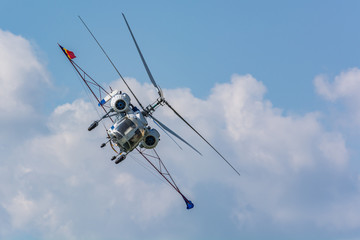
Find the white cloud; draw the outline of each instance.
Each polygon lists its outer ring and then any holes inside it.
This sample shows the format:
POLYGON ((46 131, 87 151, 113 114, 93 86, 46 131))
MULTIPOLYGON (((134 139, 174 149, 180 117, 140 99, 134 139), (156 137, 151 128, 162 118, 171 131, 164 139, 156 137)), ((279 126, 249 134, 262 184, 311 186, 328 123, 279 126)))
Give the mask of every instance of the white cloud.
MULTIPOLYGON (((284 116, 281 110, 272 107, 271 103, 264 99, 265 86, 249 75, 245 76, 234 75, 230 83, 217 85, 207 100, 196 99, 187 89, 165 90, 165 94, 172 105, 215 145, 244 174, 240 178, 208 147, 170 112, 165 109, 157 111, 157 116, 177 132, 184 136, 204 153, 204 158, 199 157, 183 145, 184 151, 179 150, 163 133, 159 147, 159 151, 184 193, 194 197, 202 190, 197 187, 208 182, 217 182, 220 186, 231 188, 225 194, 239 197, 238 205, 229 206, 227 214, 235 214, 243 225, 262 223, 265 216, 280 226, 286 222, 318 221, 325 213, 320 210, 318 217, 311 221, 302 213, 309 206, 286 196, 298 191, 311 191, 301 184, 304 172, 312 171, 319 175, 319 169, 325 169, 336 175, 342 173, 337 170, 346 168, 348 155, 344 140, 340 133, 326 132, 321 126, 318 113, 310 113, 303 116, 284 116)), ((13 224, 20 228, 29 224, 31 220, 36 219, 35 229, 40 229, 44 236, 50 236, 56 230, 59 235, 76 239, 87 231, 88 236, 115 236, 115 231, 105 231, 100 227, 89 230, 88 225, 93 226, 105 221, 108 226, 121 225, 125 236, 135 229, 131 225, 142 226, 139 236, 155 227, 155 223, 167 221, 185 206, 181 198, 168 186, 158 181, 137 165, 130 156, 123 164, 116 166, 108 159, 113 155, 109 149, 99 149, 100 143, 105 140, 105 134, 101 126, 91 132, 87 132, 87 126, 97 117, 90 104, 80 99, 56 108, 48 120, 49 134, 31 137, 21 151, 9 156, 17 161, 10 163, 10 169, 18 174, 16 181, 19 189, 8 189, 3 205, 7 211, 13 224), (20 199, 19 191, 24 197, 22 202, 33 207, 21 213, 26 217, 22 218, 13 210, 17 206, 26 207, 15 199, 20 199), (93 217, 88 217, 89 211, 93 217)), ((136 92, 143 92, 150 102, 153 89, 149 84, 141 85, 130 79, 135 86, 136 92)), ((194 202, 201 212, 204 202, 197 202, 198 196, 194 202)), ((2 180, 9 182, 13 178, 9 175, 2 180)), ((320 203, 314 202, 311 208, 320 203)))
POLYGON ((44 103, 45 96, 44 95, 45 91, 49 90, 50 82, 49 75, 43 63, 36 57, 36 53, 33 46, 27 40, 22 37, 0 29, 0 97, 1 103, 0 110, 1 114, 0 121, 0 151, 6 151, 10 149, 12 145, 21 144, 30 135, 42 129, 43 118, 38 110, 44 103))
POLYGON ((338 110, 338 120, 343 126, 347 126, 360 125, 360 94, 359 96, 360 88, 360 70, 357 68, 352 68, 342 72, 338 76, 337 75, 331 83, 325 75, 319 75, 314 79, 314 83, 316 90, 319 95, 323 97, 327 100, 334 102, 339 101, 346 106, 346 112, 342 109, 338 110))
POLYGON ((3 114, 2 118, 16 115, 20 113, 28 115, 29 114, 34 113, 33 105, 37 105, 36 100, 39 100, 38 93, 42 91, 39 87, 50 83, 48 74, 44 66, 37 58, 32 46, 27 40, 22 37, 0 29, 0 86, 1 90, 0 94, 0 98, 4 104, 1 104, 0 109, 3 114))
POLYGON ((320 75, 315 78, 314 82, 317 92, 322 96, 329 100, 334 101, 341 98, 355 98, 359 99, 360 83, 360 70, 357 68, 352 68, 345 71, 336 76, 333 82, 329 82, 329 81, 325 75, 320 75))
MULTIPOLYGON (((329 133, 324 130, 320 122, 321 114, 316 112, 307 114, 303 116, 283 115, 281 110, 273 107, 270 101, 263 99, 266 89, 264 85, 249 75, 243 76, 233 75, 231 83, 218 85, 213 89, 212 93, 206 101, 196 99, 187 91, 177 94, 181 90, 169 91, 169 102, 174 102, 174 106, 188 119, 195 124, 197 128, 219 146, 231 152, 231 156, 239 160, 233 164, 244 167, 251 166, 262 167, 275 172, 299 171, 304 168, 315 167, 321 158, 327 165, 346 166, 348 158, 344 140, 339 133, 329 133), (336 156, 327 154, 324 149, 331 146, 335 149, 341 149, 336 156)), ((175 122, 181 122, 177 118, 175 122)))
MULTIPOLYGON (((238 205, 251 206, 249 210, 235 211, 241 222, 259 224, 265 215, 273 221, 281 225, 290 222, 296 223, 315 222, 327 215, 333 200, 332 192, 339 190, 337 186, 326 188, 314 189, 318 184, 310 183, 304 179, 309 178, 315 181, 333 181, 329 178, 340 176, 345 173, 348 166, 349 153, 344 139, 341 133, 326 131, 322 125, 323 115, 318 112, 308 113, 302 116, 296 115, 284 115, 281 109, 274 108, 269 100, 263 99, 266 92, 265 86, 250 75, 242 76, 234 75, 229 83, 215 86, 207 100, 196 99, 188 89, 164 90, 167 98, 172 105, 217 147, 235 166, 241 170, 243 176, 239 179, 214 152, 203 144, 197 136, 169 111, 165 109, 158 110, 157 115, 161 119, 174 130, 184 136, 204 153, 205 160, 200 158, 190 151, 174 153, 177 149, 174 144, 162 141, 159 147, 164 156, 171 156, 171 163, 172 169, 177 169, 177 174, 184 175, 190 185, 197 183, 213 181, 227 182, 234 185, 234 192, 238 193, 241 200, 238 205), (320 209, 311 218, 303 212, 316 207, 320 209), (308 203, 308 199, 313 191, 317 192, 314 197, 313 203, 308 203), (325 203, 316 199, 318 194, 325 203), (292 199, 295 192, 297 199, 292 199), (329 199, 322 199, 326 195, 329 199)), ((136 92, 148 93, 150 85, 136 86, 136 92)), ((168 141, 163 135, 162 139, 168 141)))
POLYGON ((26 199, 23 193, 19 192, 11 201, 8 205, 5 205, 5 208, 12 217, 12 224, 14 228, 19 228, 24 227, 25 224, 32 219, 33 215, 33 213, 35 210, 35 204, 32 200, 26 199))

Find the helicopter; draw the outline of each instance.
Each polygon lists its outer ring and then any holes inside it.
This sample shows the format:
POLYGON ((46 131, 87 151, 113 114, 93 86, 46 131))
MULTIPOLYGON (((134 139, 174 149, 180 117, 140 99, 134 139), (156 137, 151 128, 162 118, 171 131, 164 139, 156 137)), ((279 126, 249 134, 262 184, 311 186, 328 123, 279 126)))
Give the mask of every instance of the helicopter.
POLYGON ((178 187, 156 151, 156 147, 160 140, 160 135, 159 131, 148 124, 148 120, 151 120, 162 130, 176 143, 170 134, 180 140, 199 154, 202 155, 197 149, 155 117, 153 114, 158 107, 162 106, 166 106, 200 137, 239 175, 241 175, 220 152, 211 144, 187 121, 173 108, 165 98, 162 90, 153 77, 127 20, 123 12, 122 15, 149 78, 152 84, 156 89, 159 96, 153 103, 145 107, 143 106, 104 49, 82 18, 78 16, 85 27, 105 55, 124 83, 132 96, 140 108, 134 105, 128 93, 115 89, 114 91, 110 86, 110 91, 105 89, 97 82, 74 61, 75 55, 72 51, 66 49, 59 44, 59 46, 80 77, 87 90, 89 90, 97 102, 98 107, 102 108, 105 114, 89 126, 87 131, 91 131, 95 128, 102 122, 106 132, 107 137, 107 141, 101 144, 101 149, 109 144, 116 154, 111 160, 118 164, 126 159, 129 154, 133 152, 138 152, 153 168, 157 172, 181 195, 185 202, 188 209, 192 209, 194 205, 191 201, 187 199, 178 187), (103 121, 108 118, 110 125, 106 126, 103 121), (153 152, 149 153, 150 149, 153 152))

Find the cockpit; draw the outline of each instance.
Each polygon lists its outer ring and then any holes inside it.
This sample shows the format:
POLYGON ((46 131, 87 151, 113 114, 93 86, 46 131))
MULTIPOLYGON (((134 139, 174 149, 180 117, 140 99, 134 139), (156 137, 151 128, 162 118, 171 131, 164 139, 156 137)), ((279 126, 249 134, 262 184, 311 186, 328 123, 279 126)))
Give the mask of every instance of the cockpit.
POLYGON ((126 136, 128 134, 134 129, 136 129, 136 126, 133 121, 132 121, 128 118, 124 118, 119 124, 116 128, 116 129, 122 136, 126 136))
POLYGON ((121 150, 126 152, 130 151, 136 147, 137 145, 142 139, 145 133, 144 129, 140 128, 134 119, 129 118, 127 117, 123 117, 119 122, 115 123, 113 128, 109 130, 109 134, 112 139, 112 141, 118 145, 121 149, 121 150))

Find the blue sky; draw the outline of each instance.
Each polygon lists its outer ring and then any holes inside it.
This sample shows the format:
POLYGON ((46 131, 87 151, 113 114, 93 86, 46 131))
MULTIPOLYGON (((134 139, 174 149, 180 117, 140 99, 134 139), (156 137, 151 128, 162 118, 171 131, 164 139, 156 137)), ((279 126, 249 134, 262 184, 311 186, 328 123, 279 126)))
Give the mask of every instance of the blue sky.
MULTIPOLYGON (((354 25, 358 20, 357 11, 360 4, 356 1, 348 1, 344 3, 337 1, 303 1, 297 4, 287 1, 266 2, 262 1, 230 1, 222 2, 216 1, 171 3, 167 1, 141 2, 134 4, 126 2, 105 1, 101 4, 96 1, 77 2, 55 1, 50 2, 40 1, 33 3, 22 1, 3 1, 1 13, 2 28, 21 35, 37 44, 45 54, 45 59, 54 76, 65 74, 63 67, 58 64, 61 56, 57 56, 54 43, 61 42, 69 48, 76 47, 83 61, 101 69, 108 65, 101 53, 77 18, 79 14, 85 19, 117 63, 126 75, 133 76, 146 81, 145 73, 142 69, 137 55, 121 18, 121 11, 127 15, 152 69, 161 86, 172 86, 190 87, 195 95, 203 98, 207 96, 214 83, 226 81, 232 73, 246 74, 250 73, 266 84, 272 101, 284 109, 308 110, 314 103, 321 104, 313 95, 312 80, 315 74, 324 73, 333 76, 345 69, 357 66, 357 49, 353 47, 359 42, 359 36, 354 25)), ((104 72, 110 72, 106 77, 111 78, 115 72, 108 69, 104 72)))
POLYGON ((0 226, 0 239, 172 239, 360 239, 360 190, 359 160, 360 92, 359 48, 360 36, 358 29, 360 3, 356 1, 185 1, 178 2, 162 1, 35 1, 4 1, 0 5, 0 83, 3 90, 0 97, 6 104, 1 107, 0 226), (159 145, 159 152, 182 189, 195 204, 195 209, 187 211, 181 199, 168 187, 129 158, 119 167, 108 161, 112 152, 98 148, 105 134, 99 129, 90 135, 85 128, 97 117, 73 70, 58 47, 57 42, 77 55, 76 62, 105 86, 110 84, 120 89, 124 88, 115 72, 79 20, 78 14, 84 19, 120 70, 143 101, 152 102, 155 95, 121 15, 122 11, 126 15, 155 79, 163 89, 168 100, 213 143, 243 173, 240 178, 188 129, 166 109, 160 109, 155 115, 176 131, 181 133, 203 153, 204 157, 197 156, 184 146, 181 152, 165 135, 159 145))

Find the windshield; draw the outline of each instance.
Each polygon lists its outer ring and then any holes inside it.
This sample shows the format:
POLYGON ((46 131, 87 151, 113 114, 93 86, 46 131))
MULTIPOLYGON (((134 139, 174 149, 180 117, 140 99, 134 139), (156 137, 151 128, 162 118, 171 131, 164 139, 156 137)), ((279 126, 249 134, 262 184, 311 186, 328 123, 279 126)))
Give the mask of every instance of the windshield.
POLYGON ((122 121, 116 128, 116 129, 122 136, 126 136, 129 133, 134 129, 136 128, 136 126, 130 119, 126 119, 122 121))
POLYGON ((124 118, 115 128, 116 129, 115 134, 119 136, 115 137, 117 138, 117 144, 119 144, 124 150, 125 151, 130 151, 137 146, 142 139, 144 134, 144 130, 138 127, 135 122, 128 118, 124 118))
POLYGON ((132 147, 136 145, 141 139, 143 135, 142 134, 140 130, 138 129, 137 129, 134 134, 132 138, 129 141, 132 147))

